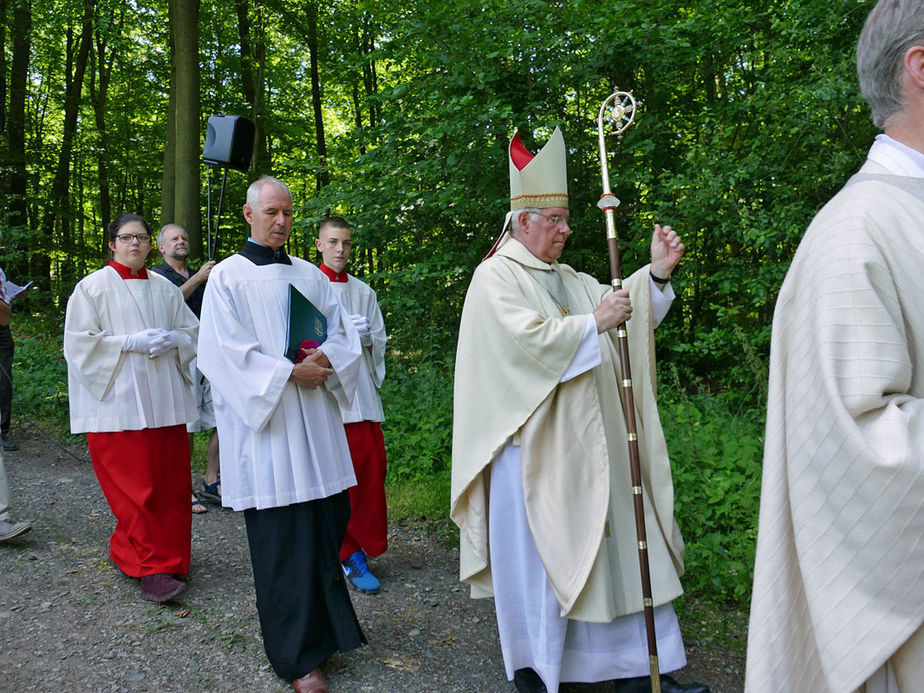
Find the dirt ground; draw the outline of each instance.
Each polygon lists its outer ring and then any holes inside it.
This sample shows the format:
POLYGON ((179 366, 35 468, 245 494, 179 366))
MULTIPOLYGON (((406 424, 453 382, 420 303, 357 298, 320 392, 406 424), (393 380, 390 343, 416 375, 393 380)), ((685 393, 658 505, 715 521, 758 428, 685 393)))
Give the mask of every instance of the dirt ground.
MULTIPOLYGON (((14 517, 33 521, 34 531, 0 547, 0 692, 59 691, 78 692, 136 691, 181 692, 202 690, 276 693, 292 689, 270 669, 262 648, 243 515, 211 505, 207 513, 193 518, 192 563, 188 590, 178 603, 160 607, 141 601, 136 580, 123 578, 107 560, 107 544, 114 522, 94 476, 84 444, 63 449, 36 431, 26 430, 16 436, 21 450, 5 454, 14 517)), ((457 579, 458 554, 415 526, 391 527, 389 551, 370 563, 384 585, 380 595, 351 594, 369 644, 355 651, 335 655, 323 668, 333 691, 407 693, 442 692, 490 693, 515 691, 505 678, 491 600, 472 600, 457 579)), ((707 638, 698 643, 700 628, 681 619, 690 665, 676 675, 679 680, 707 682, 715 693, 738 693, 743 690, 743 654, 726 652, 707 638)), ((612 689, 607 684, 562 685, 565 693, 601 693, 612 689)))

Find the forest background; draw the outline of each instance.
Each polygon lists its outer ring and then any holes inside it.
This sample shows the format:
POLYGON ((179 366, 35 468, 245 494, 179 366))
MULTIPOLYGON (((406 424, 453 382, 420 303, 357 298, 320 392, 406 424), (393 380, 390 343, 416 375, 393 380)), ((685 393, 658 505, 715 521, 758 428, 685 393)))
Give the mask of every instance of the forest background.
POLYGON ((595 205, 601 190, 595 117, 613 87, 633 91, 640 103, 636 124, 621 141, 609 140, 611 186, 623 203, 616 214, 625 274, 645 263, 653 222, 672 224, 682 235, 688 251, 672 282, 678 299, 657 334, 661 409, 674 468, 677 512, 687 543, 686 592, 703 602, 746 614, 756 534, 770 326, 777 291, 807 222, 861 163, 875 133, 856 85, 854 55, 857 36, 873 0, 509 0, 505 2, 202 0, 0 0, 0 197, 0 262, 12 281, 36 285, 14 305, 16 415, 59 438, 68 437, 66 370, 60 351, 63 311, 75 282, 105 262, 104 226, 120 210, 141 213, 155 225, 175 220, 189 230, 197 268, 210 237, 218 260, 236 251, 245 237, 240 211, 247 183, 262 172, 278 176, 292 187, 297 214, 288 252, 314 261, 313 235, 325 214, 342 214, 355 226, 351 270, 378 291, 389 333, 388 376, 384 390, 392 518, 422 516, 453 541, 448 515, 453 365, 459 314, 471 273, 499 231, 508 206, 507 142, 517 129, 534 152, 560 124, 568 146, 572 225, 565 261, 608 282, 604 219, 595 205), (244 115, 256 124, 256 146, 250 171, 225 174, 200 160, 208 116, 213 114, 244 115))

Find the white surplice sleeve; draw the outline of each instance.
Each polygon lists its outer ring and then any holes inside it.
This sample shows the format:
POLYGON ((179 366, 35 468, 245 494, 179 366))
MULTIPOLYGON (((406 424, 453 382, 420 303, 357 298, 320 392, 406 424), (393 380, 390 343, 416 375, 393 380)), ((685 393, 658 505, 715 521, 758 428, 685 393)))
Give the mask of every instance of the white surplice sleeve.
POLYGON ((666 316, 671 306, 675 296, 672 286, 668 283, 661 291, 649 275, 649 287, 651 298, 652 324, 655 330, 666 316))
POLYGON ((95 397, 100 400, 104 399, 116 378, 122 357, 122 346, 125 338, 124 334, 114 335, 110 329, 103 329, 95 303, 87 293, 85 285, 78 283, 67 304, 64 333, 64 355, 69 366, 84 387, 95 397))
POLYGON ((261 430, 273 414, 280 400, 294 365, 285 358, 264 353, 257 336, 247 328, 238 316, 234 300, 229 288, 221 281, 224 277, 213 272, 205 292, 200 321, 198 349, 198 368, 220 392, 222 398, 240 420, 254 430, 261 430))
POLYGON ((376 388, 380 389, 385 377, 385 354, 387 339, 383 316, 377 300, 375 292, 371 292, 366 315, 370 322, 370 333, 372 340, 371 347, 363 349, 363 354, 376 388))
MULTIPOLYGON (((597 338, 597 325, 592 313, 587 315, 587 320, 584 333, 578 350, 560 381, 563 383, 599 365, 602 361, 599 342, 597 338)), ((656 329, 666 316, 676 295, 669 284, 661 291, 649 277, 649 286, 651 297, 652 323, 656 329)))

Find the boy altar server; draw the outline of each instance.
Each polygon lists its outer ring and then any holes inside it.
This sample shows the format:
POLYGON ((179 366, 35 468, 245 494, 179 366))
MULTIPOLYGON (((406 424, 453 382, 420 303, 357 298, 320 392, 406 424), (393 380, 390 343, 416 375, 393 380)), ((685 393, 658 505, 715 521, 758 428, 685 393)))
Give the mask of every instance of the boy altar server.
POLYGON ((323 259, 320 269, 331 280, 331 287, 359 333, 363 351, 356 398, 349 407, 340 407, 358 484, 350 489, 351 516, 340 552, 344 573, 354 587, 362 592, 375 593, 380 590, 380 582, 367 566, 366 558, 380 556, 387 548, 387 512, 385 492, 386 450, 380 423, 385 419, 379 391, 385 376, 385 357, 386 335, 384 322, 375 291, 365 283, 345 271, 352 248, 351 226, 343 217, 333 216, 322 221, 315 244, 323 259))

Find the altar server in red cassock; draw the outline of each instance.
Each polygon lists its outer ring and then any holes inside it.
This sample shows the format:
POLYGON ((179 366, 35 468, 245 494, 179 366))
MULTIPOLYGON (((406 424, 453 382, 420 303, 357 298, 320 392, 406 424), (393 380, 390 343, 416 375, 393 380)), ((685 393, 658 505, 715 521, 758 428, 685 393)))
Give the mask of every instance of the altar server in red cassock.
POLYGON ((352 236, 350 224, 340 216, 326 218, 320 225, 316 246, 323 258, 320 268, 331 281, 331 286, 360 335, 363 354, 355 399, 347 406, 340 407, 358 485, 350 487, 351 516, 340 552, 340 557, 345 576, 357 590, 372 593, 380 591, 380 582, 369 569, 366 558, 380 556, 387 548, 387 511, 384 485, 386 473, 386 451, 380 423, 385 419, 379 391, 385 376, 385 356, 386 336, 384 322, 375 291, 365 283, 345 271, 352 248, 352 236))
POLYGON ((122 213, 109 226, 109 247, 114 255, 107 265, 78 282, 67 304, 64 335, 64 355, 67 360, 71 433, 86 433, 94 469, 117 522, 110 541, 110 558, 125 575, 140 578, 143 599, 163 603, 183 592, 185 584, 174 576, 189 572, 191 529, 188 491, 190 480, 186 424, 197 417, 190 376, 190 364, 194 356, 198 323, 179 290, 165 278, 145 271, 144 262, 152 247, 150 228, 141 216, 122 213))

